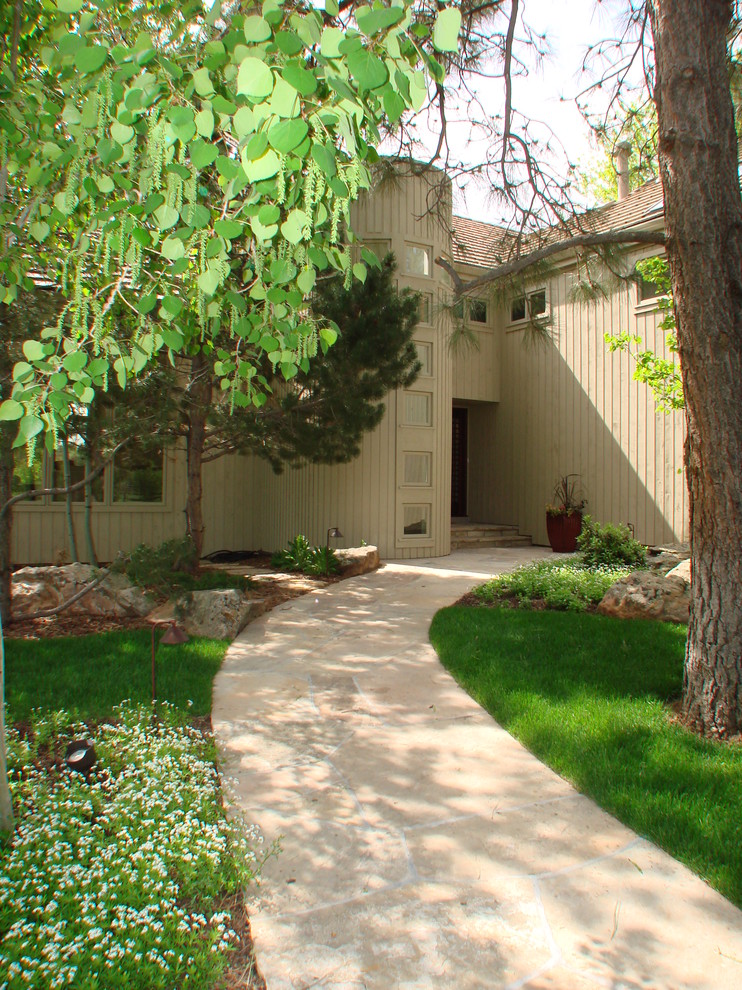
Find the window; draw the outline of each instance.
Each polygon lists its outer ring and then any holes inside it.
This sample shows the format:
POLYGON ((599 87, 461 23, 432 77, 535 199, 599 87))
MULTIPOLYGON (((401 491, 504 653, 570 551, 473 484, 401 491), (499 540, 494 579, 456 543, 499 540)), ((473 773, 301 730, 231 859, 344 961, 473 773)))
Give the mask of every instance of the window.
POLYGON ((638 299, 639 303, 655 299, 663 294, 656 283, 645 278, 637 271, 634 276, 637 284, 638 299))
POLYGON ((406 263, 406 274, 421 277, 429 277, 431 273, 431 249, 425 246, 408 244, 405 249, 406 263))
POLYGON ((547 298, 546 289, 542 288, 515 298, 511 301, 511 312, 510 317, 512 323, 528 320, 533 320, 547 316, 547 298))
POLYGON ((430 505, 420 504, 422 505, 405 505, 403 508, 403 532, 404 536, 430 536, 430 517, 431 509, 430 505))
POLYGON ((404 397, 404 424, 410 426, 432 426, 432 393, 416 392, 405 392, 404 397))
MULTIPOLYGON (((71 485, 81 482, 93 468, 86 463, 84 449, 81 445, 76 444, 74 436, 68 440, 68 453, 70 474, 69 481, 71 485)), ((55 450, 53 469, 53 487, 65 488, 64 455, 62 444, 60 443, 55 450)), ((103 488, 103 477, 100 473, 92 483, 92 496, 95 501, 102 502, 104 497, 103 488)), ((85 498, 85 491, 84 487, 71 493, 70 499, 74 502, 83 502, 85 498)), ((52 497, 54 501, 66 501, 67 495, 56 495, 52 497)))
POLYGON ((148 449, 129 445, 116 455, 113 466, 113 478, 112 499, 113 503, 132 502, 162 503, 163 499, 163 448, 148 449))
POLYGON ((421 365, 420 376, 429 377, 433 375, 433 345, 429 342, 420 342, 415 342, 417 351, 417 355, 421 365))
POLYGON ((429 452, 404 452, 404 462, 403 481, 404 485, 418 487, 426 487, 431 485, 431 470, 432 454, 429 452))
POLYGON ((486 324, 487 322, 487 302, 482 299, 471 299, 469 302, 469 320, 472 322, 486 324))
POLYGON ((374 253, 381 263, 391 250, 391 242, 388 240, 365 240, 362 246, 368 249, 374 253))
POLYGON ((420 297, 419 308, 419 323, 428 324, 429 326, 432 322, 432 293, 422 293, 420 297))
POLYGON ((26 447, 15 448, 13 452, 14 458, 14 464, 12 482, 12 496, 39 489, 44 488, 44 448, 42 443, 36 443, 31 464, 29 465, 26 447))

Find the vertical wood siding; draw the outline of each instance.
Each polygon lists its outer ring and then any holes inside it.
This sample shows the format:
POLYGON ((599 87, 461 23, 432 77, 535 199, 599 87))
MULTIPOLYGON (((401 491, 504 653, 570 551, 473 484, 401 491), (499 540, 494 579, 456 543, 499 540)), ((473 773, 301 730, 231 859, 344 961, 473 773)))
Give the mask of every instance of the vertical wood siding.
POLYGON ((687 498, 681 467, 684 435, 684 414, 657 414, 650 389, 633 380, 633 362, 625 353, 609 354, 603 335, 627 330, 641 334, 648 346, 664 354, 664 341, 657 312, 637 306, 634 286, 621 286, 604 302, 576 303, 570 297, 573 276, 567 270, 549 282, 553 335, 539 342, 529 339, 528 331, 507 326, 507 314, 502 312, 502 363, 507 372, 502 378, 501 401, 493 418, 491 457, 479 472, 489 483, 482 509, 490 520, 515 523, 538 544, 547 544, 544 509, 557 479, 568 472, 580 475, 590 515, 602 522, 631 523, 638 539, 649 544, 688 539, 687 498))

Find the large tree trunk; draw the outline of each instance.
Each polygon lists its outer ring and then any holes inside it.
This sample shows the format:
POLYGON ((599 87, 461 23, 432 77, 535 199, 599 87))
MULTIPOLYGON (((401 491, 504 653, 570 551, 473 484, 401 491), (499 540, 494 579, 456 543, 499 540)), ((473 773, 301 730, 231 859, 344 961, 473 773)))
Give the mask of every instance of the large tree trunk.
POLYGON ((209 361, 200 353, 191 358, 191 373, 188 391, 187 475, 187 501, 186 505, 187 531, 196 547, 196 567, 202 554, 205 528, 203 518, 202 495, 202 465, 206 434, 206 422, 211 403, 212 388, 209 361))
MULTIPOLYGON (((11 564, 12 509, 9 509, 0 516, 0 615, 4 624, 9 624, 11 617, 12 572, 11 564)), ((13 444, 17 434, 17 423, 5 421, 0 423, 0 508, 12 497, 12 486, 14 465, 13 444)), ((11 379, 13 362, 5 345, 0 350, 0 381, 2 381, 4 394, 11 379)))
POLYGON ((692 570, 692 601, 687 643, 683 708, 688 723, 708 736, 727 737, 742 731, 742 469, 742 207, 737 166, 737 149, 725 43, 733 6, 726 0, 650 0, 649 10, 655 46, 660 163, 687 419, 686 467, 689 492, 692 570))

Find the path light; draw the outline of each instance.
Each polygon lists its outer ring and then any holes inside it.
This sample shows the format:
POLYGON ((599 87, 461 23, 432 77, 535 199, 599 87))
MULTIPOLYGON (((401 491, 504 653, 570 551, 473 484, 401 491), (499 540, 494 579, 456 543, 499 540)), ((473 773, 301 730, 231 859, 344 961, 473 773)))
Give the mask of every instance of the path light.
POLYGON ((151 666, 152 688, 152 701, 154 706, 156 699, 155 637, 155 631, 157 627, 168 626, 167 630, 160 639, 160 644, 165 646, 183 644, 189 640, 189 636, 174 621, 156 620, 152 622, 151 641, 151 666))
POLYGON ((327 540, 326 544, 329 549, 331 539, 343 538, 343 535, 337 526, 333 527, 330 527, 327 532, 327 540))
POLYGON ((87 774, 92 768, 98 759, 91 740, 77 740, 72 742, 67 746, 65 754, 65 761, 68 767, 72 770, 87 774))

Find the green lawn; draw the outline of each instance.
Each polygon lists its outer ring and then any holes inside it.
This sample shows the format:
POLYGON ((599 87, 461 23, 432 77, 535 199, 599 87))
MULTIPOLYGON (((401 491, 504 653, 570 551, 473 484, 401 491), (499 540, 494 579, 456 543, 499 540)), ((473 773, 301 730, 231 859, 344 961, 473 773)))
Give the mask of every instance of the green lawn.
POLYGON ((627 621, 588 614, 487 608, 452 607, 437 613, 429 634, 442 662, 458 681, 496 720, 545 762, 629 826, 666 849, 742 907, 742 746, 703 741, 670 720, 668 703, 681 697, 685 627, 643 620, 627 621))
MULTIPOLYGON (((151 702, 151 634, 148 629, 130 632, 114 632, 76 638, 6 641, 6 696, 11 720, 25 720, 33 708, 49 711, 63 709, 81 718, 101 719, 110 715, 113 706, 125 700, 141 703, 151 702)), ((197 638, 178 646, 158 646, 165 629, 158 629, 156 660, 157 697, 195 715, 210 714, 212 681, 220 666, 228 643, 197 638)))
POLYGON ((255 828, 237 818, 226 819, 212 742, 189 724, 193 716, 210 714, 212 683, 228 644, 197 638, 179 647, 160 646, 157 655, 158 701, 154 716, 151 701, 151 638, 147 631, 7 643, 8 766, 17 824, 15 832, 0 847, 0 968, 10 990, 32 987, 120 988, 124 990, 206 990, 222 983, 232 948, 239 944, 229 908, 236 894, 258 874, 265 855, 255 828), (65 769, 62 757, 71 738, 91 738, 99 761, 89 777, 65 769))

